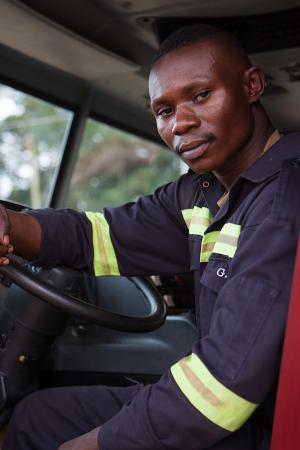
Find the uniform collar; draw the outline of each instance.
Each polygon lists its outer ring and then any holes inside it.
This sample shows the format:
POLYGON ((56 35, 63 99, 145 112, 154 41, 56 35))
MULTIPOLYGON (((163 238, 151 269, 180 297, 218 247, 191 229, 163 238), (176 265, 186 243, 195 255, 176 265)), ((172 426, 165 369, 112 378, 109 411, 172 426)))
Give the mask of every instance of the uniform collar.
POLYGON ((270 149, 274 144, 278 142, 281 137, 281 136, 278 130, 275 130, 268 139, 266 143, 262 153, 264 153, 270 149))
MULTIPOLYGON (((269 150, 274 144, 278 142, 281 136, 277 129, 275 130, 268 139, 264 147, 261 155, 260 156, 269 150)), ((228 198, 229 194, 229 192, 227 191, 225 191, 222 196, 218 199, 217 204, 220 209, 223 205, 224 205, 228 198)))
MULTIPOLYGON (((300 133, 293 133, 283 136, 270 148, 248 169, 239 176, 232 188, 236 186, 240 181, 242 179, 258 184, 263 182, 280 171, 283 161, 290 158, 299 157, 300 155, 300 133)), ((215 176, 212 172, 199 175, 203 194, 209 208, 213 215, 218 213, 219 209, 217 202, 224 193, 224 187, 215 176)))
POLYGON ((274 175, 280 171, 283 161, 290 158, 299 157, 300 153, 300 133, 292 133, 281 137, 281 139, 274 144, 271 148, 258 159, 255 162, 252 166, 239 176, 239 179, 242 178, 246 179, 254 183, 260 183, 274 175))

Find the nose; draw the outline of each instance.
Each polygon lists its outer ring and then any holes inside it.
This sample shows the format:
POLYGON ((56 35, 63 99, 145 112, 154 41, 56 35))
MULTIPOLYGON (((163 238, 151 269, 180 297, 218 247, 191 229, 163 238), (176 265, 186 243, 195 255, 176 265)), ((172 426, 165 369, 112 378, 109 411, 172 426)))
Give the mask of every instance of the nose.
POLYGON ((176 113, 174 116, 174 122, 172 128, 172 133, 175 135, 182 135, 192 128, 196 128, 201 125, 201 121, 193 109, 188 107, 183 106, 181 107, 177 107, 176 113))

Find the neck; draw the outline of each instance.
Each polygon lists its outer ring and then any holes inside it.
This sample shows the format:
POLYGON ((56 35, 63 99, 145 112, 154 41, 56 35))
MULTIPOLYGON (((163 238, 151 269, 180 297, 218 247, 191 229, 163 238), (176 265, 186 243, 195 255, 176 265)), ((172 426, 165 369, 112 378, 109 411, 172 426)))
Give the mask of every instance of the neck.
POLYGON ((274 128, 261 105, 257 105, 254 114, 254 123, 253 132, 250 137, 237 153, 234 158, 226 164, 226 167, 222 167, 222 169, 214 172, 215 175, 228 191, 240 174, 246 170, 260 157, 263 152, 264 146, 271 135, 274 131, 274 128))

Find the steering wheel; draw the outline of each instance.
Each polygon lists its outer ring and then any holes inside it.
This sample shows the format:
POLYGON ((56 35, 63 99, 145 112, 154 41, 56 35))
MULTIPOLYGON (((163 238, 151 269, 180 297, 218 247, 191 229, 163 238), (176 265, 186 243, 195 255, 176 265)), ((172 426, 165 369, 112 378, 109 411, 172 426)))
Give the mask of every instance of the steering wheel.
MULTIPOLYGON (((137 317, 123 315, 103 310, 99 307, 61 292, 53 286, 40 279, 34 275, 27 269, 14 261, 11 261, 9 265, 0 267, 0 274, 33 295, 70 315, 74 316, 95 324, 122 331, 139 332, 144 332, 154 330, 162 325, 166 316, 166 305, 161 295, 151 283, 141 277, 130 277, 130 279, 141 292, 144 296, 150 308, 150 312, 146 315, 137 317)), ((23 205, 5 201, 0 201, 7 208, 19 211, 25 208, 23 205)))

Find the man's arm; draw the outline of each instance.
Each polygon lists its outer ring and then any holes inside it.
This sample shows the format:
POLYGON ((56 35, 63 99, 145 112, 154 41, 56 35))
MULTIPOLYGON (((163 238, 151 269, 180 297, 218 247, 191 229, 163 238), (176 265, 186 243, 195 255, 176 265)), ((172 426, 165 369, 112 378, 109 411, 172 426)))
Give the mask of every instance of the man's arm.
MULTIPOLYGON (((199 193, 199 184, 187 174, 174 182, 160 188, 152 195, 141 198, 136 203, 131 203, 115 208, 105 208, 103 212, 80 212, 66 208, 61 209, 45 208, 18 213, 9 211, 8 215, 0 214, 0 231, 2 222, 3 238, 10 233, 10 242, 14 248, 14 252, 29 260, 33 260, 33 264, 42 267, 52 267, 63 265, 90 272, 98 276, 107 275, 123 275, 127 276, 148 275, 153 274, 153 268, 158 269, 157 275, 188 272, 190 268, 188 245, 188 229, 182 211, 190 208, 193 200, 199 193)), ((8 254, 8 247, 4 245, 0 250, 0 258, 8 254)), ((3 260, 6 264, 9 260, 3 260)))
POLYGON ((98 438, 102 450, 180 450, 184 448, 195 450, 210 448, 223 439, 227 439, 227 448, 243 448, 243 443, 253 438, 253 423, 246 423, 258 405, 265 402, 276 386, 289 299, 289 295, 300 226, 299 197, 294 194, 299 191, 299 168, 292 162, 284 166, 274 201, 270 202, 269 209, 258 200, 255 219, 243 227, 236 252, 231 261, 217 255, 209 261, 205 275, 201 279, 205 301, 213 300, 213 296, 207 295, 209 290, 217 293, 213 305, 213 315, 208 329, 193 346, 191 354, 177 362, 158 382, 139 391, 129 404, 125 405, 119 412, 102 426, 98 438), (227 267, 228 278, 224 284, 217 283, 217 269, 227 267))
POLYGON ((100 428, 99 426, 91 431, 85 434, 67 442, 62 445, 57 449, 59 450, 99 450, 98 444, 97 442, 97 438, 100 428))

